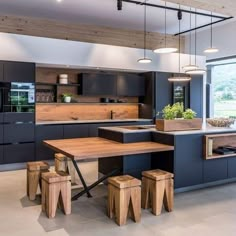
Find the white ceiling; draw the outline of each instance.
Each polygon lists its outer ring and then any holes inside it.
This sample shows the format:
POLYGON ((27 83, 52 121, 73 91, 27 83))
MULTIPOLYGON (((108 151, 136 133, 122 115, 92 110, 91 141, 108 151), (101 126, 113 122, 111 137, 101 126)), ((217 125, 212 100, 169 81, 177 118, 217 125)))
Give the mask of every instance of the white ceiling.
MULTIPOLYGON (((123 2, 123 11, 117 11, 117 0, 61 0, 61 2, 57 2, 57 0, 4 0, 0 0, 0 14, 3 15, 7 14, 12 15, 27 16, 52 19, 77 23, 81 23, 101 25, 113 27, 122 28, 142 30, 143 28, 143 11, 144 7, 142 6, 123 2)), ((147 30, 155 32, 164 32, 164 10, 162 9, 151 7, 147 7, 147 30)), ((177 12, 171 11, 167 11, 167 33, 173 34, 178 32, 177 12)), ((183 30, 189 29, 189 14, 183 14, 182 29, 183 30)), ((210 17, 198 16, 198 25, 206 24, 210 22, 210 17)), ((149 0, 148 3, 160 4, 164 5, 164 2, 159 0, 149 0)), ((167 3, 168 6, 178 7, 178 5, 167 3)), ((194 25, 194 16, 192 16, 193 20, 193 27, 194 25)), ((185 7, 186 9, 190 8, 185 7)))

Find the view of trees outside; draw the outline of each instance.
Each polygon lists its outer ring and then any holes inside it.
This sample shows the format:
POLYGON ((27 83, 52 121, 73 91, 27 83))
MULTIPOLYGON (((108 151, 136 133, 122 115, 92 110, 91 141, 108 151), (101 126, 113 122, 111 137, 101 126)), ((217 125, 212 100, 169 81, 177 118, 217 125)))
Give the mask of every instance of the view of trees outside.
POLYGON ((212 80, 213 92, 214 104, 213 102, 214 110, 214 117, 229 117, 236 118, 236 64, 228 64, 226 65, 221 65, 215 66, 212 72, 212 80))

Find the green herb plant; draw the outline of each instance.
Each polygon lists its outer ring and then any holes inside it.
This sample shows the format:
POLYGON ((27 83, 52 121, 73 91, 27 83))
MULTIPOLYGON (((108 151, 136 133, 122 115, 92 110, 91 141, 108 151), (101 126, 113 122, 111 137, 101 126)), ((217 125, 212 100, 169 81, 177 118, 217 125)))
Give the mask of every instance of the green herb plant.
POLYGON ((183 114, 183 118, 186 119, 192 119, 196 117, 196 112, 195 112, 191 109, 186 109, 185 113, 184 111, 183 114))

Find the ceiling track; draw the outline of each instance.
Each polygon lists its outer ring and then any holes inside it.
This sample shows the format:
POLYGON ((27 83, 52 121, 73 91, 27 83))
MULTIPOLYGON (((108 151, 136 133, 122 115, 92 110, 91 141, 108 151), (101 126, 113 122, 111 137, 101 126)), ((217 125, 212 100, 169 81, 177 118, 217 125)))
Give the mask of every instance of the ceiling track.
MULTIPOLYGON (((216 15, 213 14, 213 15, 207 13, 199 12, 183 9, 181 9, 182 12, 190 14, 199 15, 207 17, 211 17, 219 19, 211 23, 205 24, 204 25, 189 29, 189 30, 184 31, 174 34, 176 36, 183 34, 203 28, 207 27, 211 25, 219 23, 233 18, 231 15, 231 17, 227 17, 216 15)), ((120 1, 129 3, 137 5, 145 5, 150 7, 154 7, 164 9, 178 12, 179 10, 179 8, 165 6, 163 5, 154 4, 142 1, 126 0, 120 0, 120 1)))

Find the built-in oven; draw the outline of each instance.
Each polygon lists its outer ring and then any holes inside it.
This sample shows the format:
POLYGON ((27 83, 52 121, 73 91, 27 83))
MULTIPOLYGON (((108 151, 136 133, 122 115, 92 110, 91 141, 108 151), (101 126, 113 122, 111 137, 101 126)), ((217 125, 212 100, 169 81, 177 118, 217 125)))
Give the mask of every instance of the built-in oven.
POLYGON ((28 83, 13 82, 9 83, 1 83, 0 86, 0 111, 3 112, 34 112, 35 110, 35 84, 33 83, 28 83))

